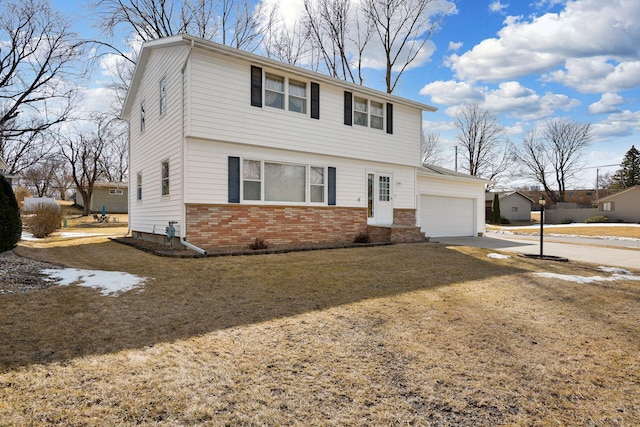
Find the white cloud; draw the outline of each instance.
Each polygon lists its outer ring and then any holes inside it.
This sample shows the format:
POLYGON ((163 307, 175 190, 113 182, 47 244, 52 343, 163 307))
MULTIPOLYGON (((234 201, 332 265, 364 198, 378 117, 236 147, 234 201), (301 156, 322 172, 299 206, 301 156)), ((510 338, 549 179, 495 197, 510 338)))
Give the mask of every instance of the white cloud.
POLYGON ((592 125, 592 135, 594 140, 605 140, 610 137, 616 137, 629 136, 636 132, 640 132, 640 111, 634 111, 626 110, 621 112, 611 114, 601 121, 592 125))
MULTIPOLYGON (((526 20, 521 17, 507 17, 503 27, 496 38, 485 39, 469 51, 459 56, 454 54, 448 58, 448 62, 458 78, 491 81, 510 79, 529 74, 548 72, 572 59, 597 57, 616 58, 620 61, 629 60, 624 58, 637 58, 639 54, 640 26, 636 25, 640 12, 640 2, 631 0, 602 1, 598 0, 577 0, 566 3, 565 9, 558 13, 548 13, 526 20)), ((626 71, 618 70, 624 77, 612 77, 613 81, 624 80, 620 84, 630 80, 626 71)))
POLYGON ((435 81, 424 86, 419 93, 423 95, 431 96, 434 103, 447 105, 451 105, 465 103, 480 102, 484 100, 484 92, 487 88, 477 88, 474 84, 465 82, 458 82, 450 80, 451 81, 435 81))
POLYGON ((618 63, 617 61, 600 56, 593 58, 580 58, 568 59, 565 66, 565 70, 560 70, 549 73, 544 76, 544 80, 558 82, 577 89, 582 92, 588 93, 609 92, 615 92, 635 87, 640 85, 640 60, 636 61, 626 61, 618 63))
POLYGON ((618 107, 618 105, 622 105, 625 101, 623 97, 618 94, 614 93, 607 92, 603 93, 600 100, 596 102, 591 104, 588 108, 590 113, 595 114, 605 114, 616 113, 621 111, 618 107))
POLYGON ((510 4, 502 4, 500 0, 495 0, 491 2, 489 6, 489 10, 494 13, 502 13, 504 9, 508 8, 510 4))
POLYGON ((463 45, 463 43, 461 42, 454 42, 450 41, 448 46, 448 50, 455 51, 459 50, 463 45))
POLYGON ((423 121, 422 126, 423 130, 427 132, 439 132, 455 130, 457 125, 452 121, 442 121, 438 122, 428 121, 423 121))

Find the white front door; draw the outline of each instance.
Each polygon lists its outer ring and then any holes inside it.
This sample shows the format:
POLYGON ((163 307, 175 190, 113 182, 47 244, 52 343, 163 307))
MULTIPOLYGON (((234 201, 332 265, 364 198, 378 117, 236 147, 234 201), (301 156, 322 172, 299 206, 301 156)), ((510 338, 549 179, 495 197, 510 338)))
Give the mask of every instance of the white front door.
POLYGON ((368 194, 368 224, 375 225, 389 225, 393 224, 393 212, 392 175, 388 173, 383 173, 378 172, 374 173, 369 173, 367 178, 368 194))

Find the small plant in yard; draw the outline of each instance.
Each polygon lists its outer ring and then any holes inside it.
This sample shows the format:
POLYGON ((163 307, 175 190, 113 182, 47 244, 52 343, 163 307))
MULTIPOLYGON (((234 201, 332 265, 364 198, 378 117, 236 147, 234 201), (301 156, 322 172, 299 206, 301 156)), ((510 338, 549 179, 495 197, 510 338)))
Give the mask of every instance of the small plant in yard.
POLYGON ((561 224, 572 224, 574 221, 571 219, 563 219, 561 222, 561 224))
POLYGON ((59 228, 62 220, 62 213, 60 207, 56 205, 44 203, 39 203, 26 212, 25 223, 27 228, 35 237, 40 238, 46 237, 59 228))
POLYGON ((1 174, 0 177, 0 253, 13 248, 20 239, 22 226, 20 216, 20 212, 19 207, 11 186, 1 174))
POLYGON ((262 239, 260 238, 256 238, 248 247, 252 250, 263 250, 268 248, 268 244, 262 239))
POLYGON ((353 241, 355 243, 369 243, 369 237, 368 233, 360 232, 361 233, 357 233, 353 241))
POLYGON ((501 217, 500 220, 500 224, 504 224, 506 225, 511 223, 509 219, 505 217, 501 217))
POLYGON ((605 216, 599 215, 598 216, 594 216, 590 217, 585 220, 585 223, 605 223, 609 221, 609 218, 605 216))

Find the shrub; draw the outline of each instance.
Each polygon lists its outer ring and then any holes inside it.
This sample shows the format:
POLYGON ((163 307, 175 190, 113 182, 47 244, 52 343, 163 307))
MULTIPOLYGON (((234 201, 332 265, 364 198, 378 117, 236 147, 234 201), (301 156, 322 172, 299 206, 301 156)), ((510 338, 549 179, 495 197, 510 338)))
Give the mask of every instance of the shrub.
POLYGON ((359 232, 354 238, 353 242, 356 243, 369 243, 369 237, 368 233, 363 232, 359 232))
POLYGON ((21 237, 22 226, 21 222, 19 206, 10 184, 1 174, 0 176, 0 253, 9 250, 16 246, 21 237))
POLYGON ((27 228, 35 237, 40 238, 46 237, 59 228, 62 218, 60 206, 47 203, 38 203, 26 213, 25 223, 27 228))
POLYGON ((585 220, 585 223, 605 223, 609 221, 609 218, 605 216, 599 215, 598 216, 594 216, 590 217, 585 220))
POLYGON ((264 240, 260 238, 256 238, 249 246, 250 249, 255 250, 263 250, 268 248, 267 244, 264 240))
POLYGON ((511 223, 509 219, 505 217, 501 217, 500 220, 500 224, 509 224, 511 223))
POLYGON ((561 224, 572 224, 574 221, 571 219, 563 219, 561 222, 561 224))

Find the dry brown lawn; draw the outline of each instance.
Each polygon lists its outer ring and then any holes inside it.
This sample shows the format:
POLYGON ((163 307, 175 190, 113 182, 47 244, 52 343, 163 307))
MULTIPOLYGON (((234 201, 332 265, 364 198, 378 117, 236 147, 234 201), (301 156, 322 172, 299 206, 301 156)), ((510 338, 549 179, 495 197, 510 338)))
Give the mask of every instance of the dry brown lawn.
POLYGON ((0 296, 0 425, 107 425, 386 426, 399 425, 478 426, 629 426, 640 425, 640 281, 624 280, 583 284, 534 276, 541 271, 588 276, 608 276, 593 266, 518 258, 490 259, 485 250, 465 247, 448 248, 435 244, 414 244, 269 255, 194 259, 160 258, 102 238, 44 245, 21 245, 16 253, 70 267, 124 271, 149 278, 143 288, 109 298, 90 288, 55 286, 38 292, 0 296))
MULTIPOLYGON (((544 231, 544 235, 553 234, 573 235, 586 236, 606 236, 621 237, 640 238, 640 226, 614 226, 616 225, 601 226, 595 225, 575 226, 567 227, 555 226, 551 227, 545 226, 544 231)), ((515 226, 499 226, 487 225, 487 230, 494 230, 499 229, 511 231, 515 233, 526 234, 539 234, 539 229, 534 229, 530 227, 526 228, 515 226)))

